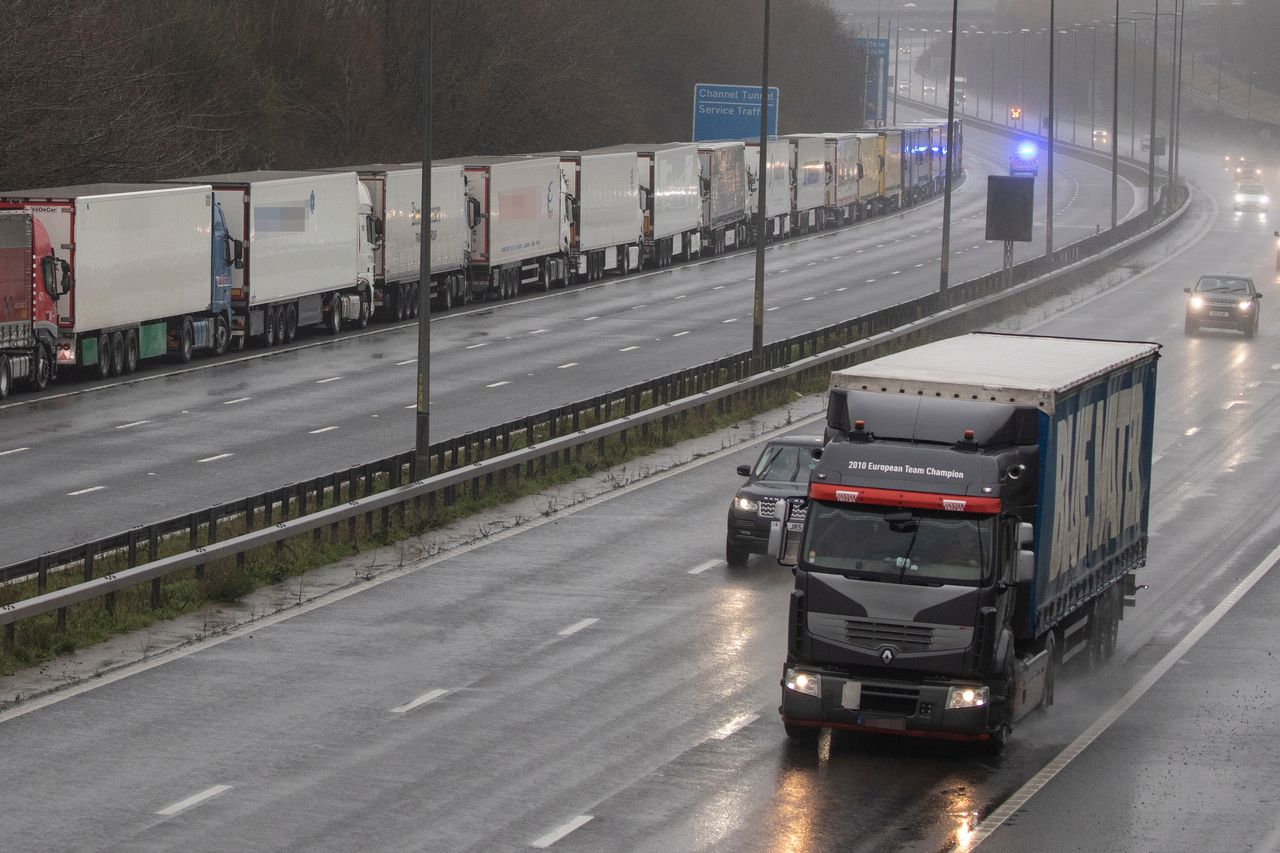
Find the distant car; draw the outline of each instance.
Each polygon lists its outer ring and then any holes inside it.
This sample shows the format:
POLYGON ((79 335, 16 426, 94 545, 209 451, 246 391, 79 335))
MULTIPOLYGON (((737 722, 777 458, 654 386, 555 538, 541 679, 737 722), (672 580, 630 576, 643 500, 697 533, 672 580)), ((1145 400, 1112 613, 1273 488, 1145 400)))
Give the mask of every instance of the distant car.
POLYGON ((936 93, 936 85, 931 83, 922 83, 922 95, 931 95, 936 93))
POLYGON ((1235 193, 1233 199, 1233 206, 1236 211, 1265 211, 1269 210, 1269 196, 1262 184, 1242 182, 1236 185, 1235 193))
POLYGON ((1234 173, 1234 177, 1240 182, 1261 178, 1263 170, 1260 165, 1244 157, 1240 157, 1234 161, 1233 165, 1234 173))
POLYGON ((907 81, 903 81, 898 84, 898 92, 901 94, 910 94, 911 90, 911 84, 907 81))
POLYGON ((1244 333, 1247 338, 1253 338, 1258 330, 1261 294, 1257 290, 1251 278, 1230 274, 1202 275, 1194 287, 1183 289, 1188 294, 1185 318, 1185 333, 1192 336, 1200 327, 1234 328, 1244 333))
POLYGON ((1095 128, 1092 132, 1092 141, 1094 145, 1109 145, 1109 130, 1102 128, 1095 128))
MULTIPOLYGON (((789 436, 770 440, 764 447, 754 465, 740 465, 736 472, 747 479, 734 496, 728 513, 725 558, 730 567, 746 566, 750 554, 767 552, 770 529, 777 500, 791 500, 794 504, 803 505, 807 500, 810 472, 816 463, 813 452, 823 447, 823 437, 789 436)), ((803 519, 803 512, 798 516, 793 513, 791 524, 803 519)))

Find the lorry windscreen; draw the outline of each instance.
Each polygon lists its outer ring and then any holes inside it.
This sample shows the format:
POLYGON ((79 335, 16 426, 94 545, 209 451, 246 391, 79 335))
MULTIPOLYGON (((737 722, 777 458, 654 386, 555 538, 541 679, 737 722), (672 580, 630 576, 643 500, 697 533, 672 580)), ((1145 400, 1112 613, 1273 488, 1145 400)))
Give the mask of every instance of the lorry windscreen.
POLYGON ((816 501, 810 503, 802 553, 807 570, 836 573, 873 580, 914 584, 981 585, 991 569, 996 516, 859 504, 855 506, 816 501))

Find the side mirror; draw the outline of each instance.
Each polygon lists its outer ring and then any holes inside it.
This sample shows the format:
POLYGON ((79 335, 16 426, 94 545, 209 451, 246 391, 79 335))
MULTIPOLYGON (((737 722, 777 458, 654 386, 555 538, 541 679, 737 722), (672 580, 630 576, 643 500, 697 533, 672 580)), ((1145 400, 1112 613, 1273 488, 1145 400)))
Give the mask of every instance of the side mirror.
POLYGON ((71 274, 70 266, 68 262, 60 259, 59 263, 61 271, 60 293, 65 295, 71 293, 74 283, 71 274))
POLYGON ((47 255, 41 259, 40 265, 42 284, 43 288, 48 295, 56 301, 59 295, 57 280, 57 262, 53 255, 47 255))
POLYGON ((737 467, 737 475, 744 477, 749 477, 751 473, 751 466, 748 464, 742 464, 737 467))
POLYGON ((1188 293, 1188 294, 1192 292, 1192 289, 1189 287, 1184 287, 1183 289, 1184 293, 1188 293))
POLYGON ((1034 542, 1034 528, 1032 524, 1025 522, 1019 522, 1017 530, 1017 543, 1019 549, 1028 549, 1032 547, 1034 542))
POLYGON ((468 197, 467 200, 469 215, 469 228, 474 229, 480 224, 483 218, 479 201, 473 197, 468 197))
POLYGON ((1256 300, 1260 300, 1263 296, 1263 294, 1261 293, 1255 293, 1253 298, 1256 300))
POLYGON ((1029 584, 1034 580, 1035 572, 1035 556, 1034 552, 1027 550, 1018 550, 1017 555, 1016 578, 1017 584, 1029 584))

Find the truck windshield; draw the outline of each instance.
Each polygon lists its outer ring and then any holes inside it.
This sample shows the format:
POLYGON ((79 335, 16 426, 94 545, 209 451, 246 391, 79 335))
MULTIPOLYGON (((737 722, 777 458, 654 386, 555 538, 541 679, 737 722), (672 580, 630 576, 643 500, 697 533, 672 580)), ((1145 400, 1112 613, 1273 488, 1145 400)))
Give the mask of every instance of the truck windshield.
POLYGON ((811 502, 802 552, 809 570, 837 573, 879 581, 923 584, 980 585, 988 573, 993 551, 995 516, 865 505, 852 506, 819 502, 811 502))

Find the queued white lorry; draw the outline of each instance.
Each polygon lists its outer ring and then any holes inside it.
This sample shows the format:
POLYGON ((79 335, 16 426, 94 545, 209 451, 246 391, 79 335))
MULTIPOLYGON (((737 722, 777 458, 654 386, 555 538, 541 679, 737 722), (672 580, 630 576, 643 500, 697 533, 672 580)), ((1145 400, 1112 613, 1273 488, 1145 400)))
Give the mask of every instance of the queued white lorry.
MULTIPOLYGON (((374 313, 384 320, 403 320, 417 316, 419 303, 422 206, 422 163, 398 164, 375 164, 325 170, 336 172, 355 171, 371 206, 373 301, 374 313)), ((433 164, 432 173, 430 296, 433 304, 444 311, 468 300, 467 262, 470 251, 471 225, 477 204, 467 198, 462 166, 433 164)))
POLYGON ((702 217, 701 221, 703 252, 717 254, 741 245, 746 234, 747 182, 745 164, 745 144, 740 141, 700 142, 698 146, 702 177, 702 217))
POLYGON ((102 378, 133 373, 140 360, 167 355, 185 364, 197 348, 224 353, 229 341, 232 266, 240 266, 241 244, 229 236, 222 212, 208 184, 170 187, 162 184, 101 184, 0 192, 0 207, 33 216, 27 230, 36 238, 25 250, 27 270, 38 264, 50 266, 43 288, 32 292, 36 302, 17 315, 36 330, 37 347, 8 353, 11 367, 41 388, 62 369, 82 367, 102 378))
POLYGON ((878 131, 881 138, 881 149, 883 153, 883 167, 881 171, 878 193, 883 203, 887 205, 889 210, 896 210, 903 206, 903 132, 899 129, 885 129, 878 131))
POLYGON ((433 161, 433 166, 461 166, 464 170, 467 196, 471 201, 471 253, 468 266, 471 297, 508 299, 528 287, 543 290, 570 283, 569 250, 569 227, 559 158, 554 156, 480 156, 433 161))
POLYGON ((697 144, 679 142, 658 144, 625 144, 593 149, 589 153, 611 153, 624 152, 634 154, 638 165, 643 234, 642 249, 642 262, 645 266, 666 267, 676 259, 687 260, 698 255, 701 249, 700 230, 702 212, 701 187, 701 169, 697 144))
POLYGON ((884 138, 877 132, 859 132, 855 134, 858 141, 858 192, 860 217, 869 217, 882 213, 884 203, 879 194, 884 158, 883 150, 884 138))
POLYGON ((827 188, 825 204, 829 223, 839 225, 853 221, 857 218, 858 198, 858 182, 861 177, 858 158, 859 143, 855 133, 833 132, 824 134, 826 152, 827 188))
POLYGON ((823 225, 825 197, 825 139, 817 134, 792 134, 783 137, 790 146, 791 196, 791 222, 794 233, 801 234, 820 229, 823 225))
POLYGON ((372 315, 373 231, 371 200, 353 171, 332 173, 320 171, 251 171, 180 179, 169 183, 209 185, 225 214, 230 235, 244 243, 243 265, 232 272, 232 342, 241 349, 252 339, 267 347, 294 340, 300 327, 322 326, 335 335, 347 320, 362 329, 372 315))
POLYGON ((760 145, 758 141, 745 143, 745 163, 748 179, 748 229, 754 234, 759 208, 759 188, 763 182, 765 190, 766 239, 775 239, 789 235, 791 228, 791 182, 790 177, 791 155, 791 143, 784 139, 772 139, 767 142, 766 157, 766 168, 762 182, 758 173, 759 169, 760 145))
POLYGON ((568 261, 575 280, 593 282, 612 270, 624 276, 640 266, 643 237, 643 214, 640 197, 639 163, 632 152, 563 151, 550 155, 559 159, 569 230, 568 261))

